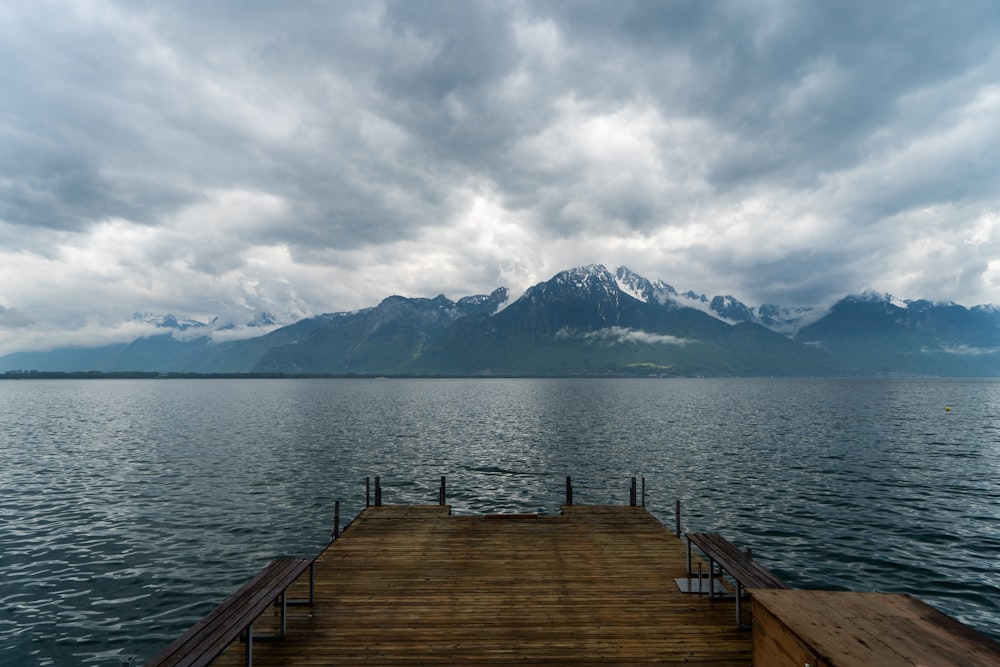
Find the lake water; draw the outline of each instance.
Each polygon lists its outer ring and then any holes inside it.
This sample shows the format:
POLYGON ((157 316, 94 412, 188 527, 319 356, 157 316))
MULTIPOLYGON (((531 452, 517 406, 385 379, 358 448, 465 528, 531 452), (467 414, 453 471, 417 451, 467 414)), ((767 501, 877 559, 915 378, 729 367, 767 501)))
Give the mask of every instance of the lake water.
POLYGON ((560 511, 567 474, 573 476, 576 503, 628 503, 629 477, 645 476, 648 508, 672 528, 674 498, 682 500, 684 529, 721 531, 797 587, 909 592, 1000 640, 1000 382, 956 380, 377 380, 197 380, 3 381, 0 393, 0 665, 118 664, 130 656, 149 659, 276 555, 313 556, 329 542, 335 500, 340 499, 343 523, 365 505, 365 476, 382 475, 384 503, 436 503, 440 475, 448 475, 448 499, 456 513, 560 511))

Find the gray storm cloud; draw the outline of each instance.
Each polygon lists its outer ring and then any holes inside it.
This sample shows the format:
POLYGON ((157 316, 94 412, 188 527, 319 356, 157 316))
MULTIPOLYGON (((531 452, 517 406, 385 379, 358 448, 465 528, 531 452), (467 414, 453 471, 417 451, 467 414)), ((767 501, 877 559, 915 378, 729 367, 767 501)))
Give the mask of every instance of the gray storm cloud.
POLYGON ((0 302, 24 324, 0 345, 2 353, 55 336, 124 336, 130 313, 153 311, 244 322, 265 311, 284 319, 373 305, 389 294, 462 296, 506 285, 513 294, 572 265, 627 265, 645 275, 701 292, 735 294, 748 303, 821 304, 868 286, 906 296, 973 304, 998 301, 1000 187, 1000 16, 991 2, 789 3, 781 0, 734 2, 427 2, 253 3, 19 2, 0 8, 0 13, 0 177, 0 302))

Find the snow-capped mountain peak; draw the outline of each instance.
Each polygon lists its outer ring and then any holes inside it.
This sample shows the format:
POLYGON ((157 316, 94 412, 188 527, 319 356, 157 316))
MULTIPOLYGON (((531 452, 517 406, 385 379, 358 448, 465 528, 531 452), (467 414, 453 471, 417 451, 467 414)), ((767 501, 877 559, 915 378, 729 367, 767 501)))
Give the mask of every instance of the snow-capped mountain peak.
POLYGON ((627 267, 622 266, 617 269, 615 276, 618 287, 624 293, 645 303, 655 302, 664 305, 669 301, 673 301, 677 294, 675 289, 670 285, 659 279, 652 281, 636 273, 627 267))
POLYGON ((730 295, 724 296, 715 296, 710 302, 710 307, 713 312, 723 319, 732 322, 757 322, 758 319, 752 308, 730 295))
POLYGON ((648 303, 653 296, 654 289, 649 280, 635 273, 625 266, 621 266, 616 271, 615 277, 617 285, 621 291, 644 303, 648 303))
POLYGON ((247 322, 246 326, 251 328, 264 327, 272 327, 279 324, 276 318, 271 313, 265 312, 258 312, 247 322))
POLYGON ((192 328, 200 328, 207 327, 205 323, 193 319, 183 318, 178 318, 171 314, 162 315, 151 313, 135 313, 131 320, 152 325, 158 328, 163 328, 181 331, 185 331, 192 328))
POLYGON ((865 303, 881 303, 903 309, 908 308, 908 302, 896 297, 891 294, 868 289, 864 291, 860 294, 848 297, 847 299, 865 303))
POLYGON ((596 264, 569 269, 559 273, 551 280, 555 283, 565 285, 573 285, 579 287, 588 286, 602 283, 613 282, 613 277, 604 265, 596 264))
POLYGON ((534 299, 545 298, 553 295, 566 293, 591 294, 597 293, 617 299, 619 291, 613 275, 602 265, 589 265, 561 271, 548 281, 537 284, 527 290, 522 298, 534 299))

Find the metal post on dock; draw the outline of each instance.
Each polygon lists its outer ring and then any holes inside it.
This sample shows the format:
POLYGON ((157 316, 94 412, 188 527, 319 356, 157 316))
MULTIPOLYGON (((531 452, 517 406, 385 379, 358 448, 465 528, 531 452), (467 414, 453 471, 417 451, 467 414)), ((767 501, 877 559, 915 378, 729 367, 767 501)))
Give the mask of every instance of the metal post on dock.
POLYGON ((643 476, 641 479, 641 506, 644 507, 646 506, 646 492, 645 479, 643 476))
POLYGON ((371 496, 370 481, 370 477, 366 475, 366 507, 371 507, 371 496))
POLYGON ((446 477, 442 475, 440 480, 439 499, 439 505, 443 506, 446 505, 446 477))
POLYGON ((571 477, 567 475, 566 480, 566 506, 573 506, 573 493, 571 481, 571 477))
POLYGON ((681 535, 681 502, 679 498, 675 500, 675 532, 678 537, 682 536, 681 535))
POLYGON ((634 475, 632 478, 631 476, 630 497, 630 506, 634 507, 637 503, 637 490, 636 485, 637 479, 634 475))
POLYGON ((340 501, 336 499, 335 503, 334 514, 334 529, 332 535, 332 540, 336 540, 339 535, 340 513, 340 501))
POLYGON ((245 635, 246 649, 244 663, 245 667, 252 667, 253 630, 252 622, 245 630, 245 635))
POLYGON ((375 476, 375 506, 382 506, 382 493, 380 481, 380 476, 375 476))

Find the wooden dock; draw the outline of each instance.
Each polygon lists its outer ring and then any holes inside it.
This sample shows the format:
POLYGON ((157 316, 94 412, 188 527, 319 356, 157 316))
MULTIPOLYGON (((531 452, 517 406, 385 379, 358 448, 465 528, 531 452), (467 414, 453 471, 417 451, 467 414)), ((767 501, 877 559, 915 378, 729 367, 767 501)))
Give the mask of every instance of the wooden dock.
MULTIPOLYGON (((254 643, 254 665, 449 664, 517 665, 658 664, 694 664, 747 667, 751 662, 751 634, 736 627, 731 605, 679 591, 674 578, 687 576, 687 547, 641 506, 566 506, 559 515, 508 515, 452 516, 447 506, 372 506, 363 511, 315 562, 315 605, 288 609, 287 636, 283 641, 254 643)), ((244 645, 237 641, 214 664, 243 665, 244 645)), ((293 596, 302 596, 307 587, 304 576, 292 589, 293 596)), ((254 628, 267 633, 267 613, 254 628)))

